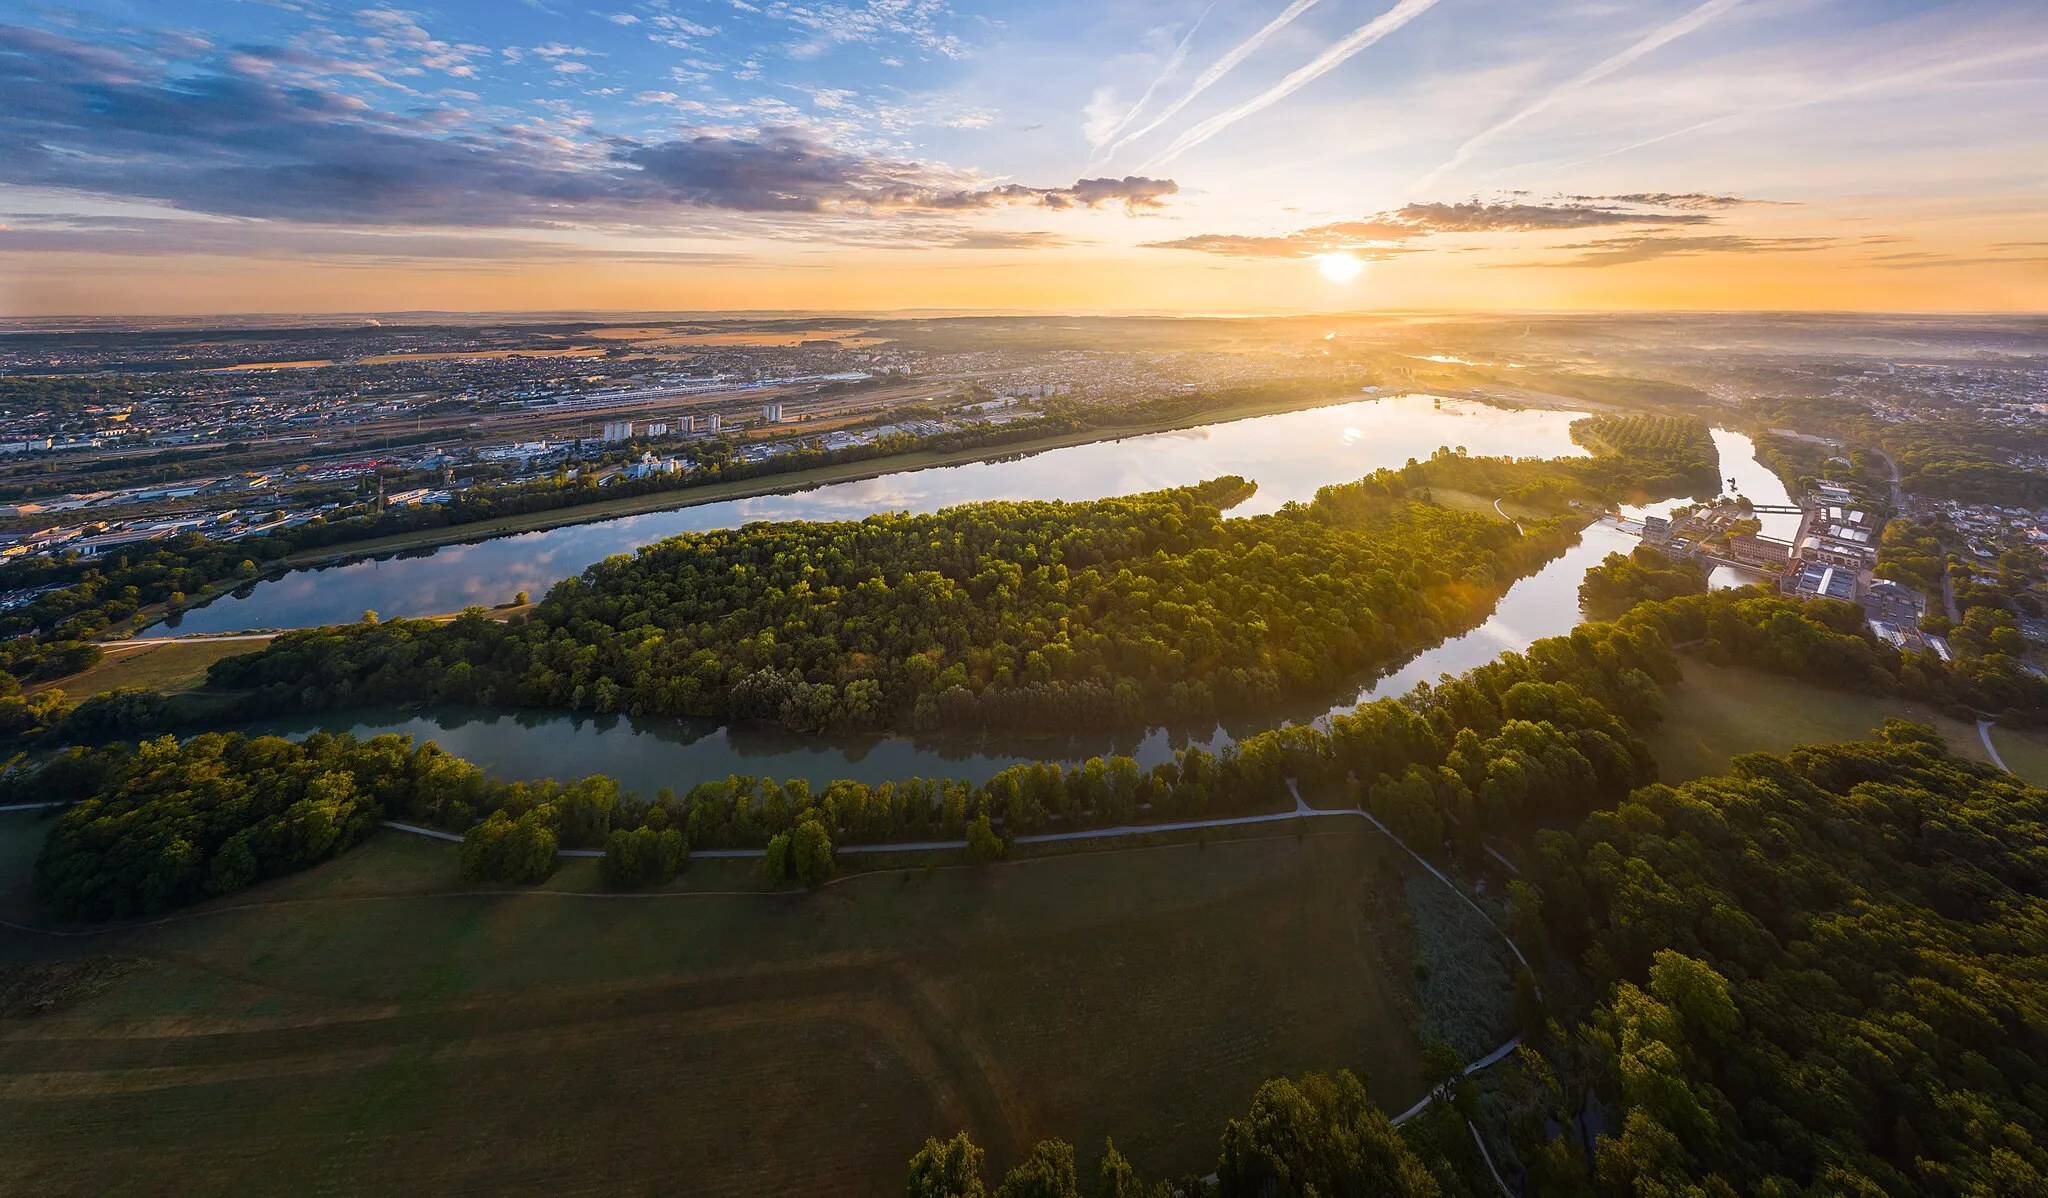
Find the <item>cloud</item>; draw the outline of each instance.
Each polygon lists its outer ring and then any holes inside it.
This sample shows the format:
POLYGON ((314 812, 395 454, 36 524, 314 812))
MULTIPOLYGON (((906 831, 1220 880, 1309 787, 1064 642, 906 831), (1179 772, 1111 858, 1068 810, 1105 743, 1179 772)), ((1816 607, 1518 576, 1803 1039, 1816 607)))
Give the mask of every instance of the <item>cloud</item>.
POLYGON ((1071 186, 1050 188, 1011 184, 980 188, 960 185, 959 177, 920 163, 880 159, 827 147, 792 129, 770 129, 751 139, 711 133, 632 149, 622 155, 658 199, 677 204, 751 212, 819 212, 835 208, 949 210, 953 211, 1027 205, 1059 209, 1120 204, 1133 211, 1153 209, 1179 189, 1173 181, 1141 178, 1079 180, 1071 186))
POLYGON ((1361 26, 1267 90, 1223 112, 1206 119, 1183 133, 1145 165, 1145 169, 1155 168, 1202 144, 1230 126, 1279 102, 1404 26, 1434 6, 1439 0, 1400 0, 1393 8, 1361 26))
POLYGON ((1636 226, 1698 226, 1715 221, 1708 210, 1732 207, 1752 202, 1735 197, 1698 194, 1638 193, 1630 196, 1570 197, 1563 203, 1494 202, 1415 203, 1358 220, 1331 223, 1275 236, 1208 234, 1146 244, 1151 248, 1171 248, 1235 256, 1302 257, 1338 251, 1388 253, 1399 243, 1444 234, 1517 233, 1636 226))
POLYGON ((492 233, 387 231, 295 227, 260 221, 29 214, 15 217, 15 228, 0 227, 0 253, 50 253, 137 256, 200 256, 217 259, 319 260, 336 264, 372 266, 426 261, 487 263, 516 260, 522 263, 592 262, 600 261, 703 264, 743 261, 742 255, 719 252, 675 251, 581 245, 492 233))
POLYGON ((1573 201, 1593 203, 1601 202, 1634 204, 1696 211, 1719 210, 1743 206, 1780 203, 1783 201, 1764 201, 1739 197, 1701 193, 1671 193, 1656 192, 1615 195, 1582 195, 1566 197, 1573 201))
POLYGON ((1578 256, 1565 262, 1536 262, 1509 264, 1515 266, 1604 267, 1631 264, 1664 258, 1713 254, 1755 254, 1817 251, 1836 245, 1835 239, 1822 237, 1758 238, 1736 235, 1681 235, 1642 234, 1554 247, 1563 250, 1579 251, 1578 256))
POLYGON ((1044 231, 966 230, 955 234, 944 243, 954 248, 992 250, 1008 250, 1057 248, 1074 244, 1072 240, 1056 233, 1044 231))
MULTIPOLYGON (((581 224, 666 228, 692 209, 775 214, 872 214, 905 210, 952 212, 1018 206, 1063 209, 1119 205, 1132 212, 1152 211, 1179 189, 1171 179, 1084 179, 1067 186, 990 185, 967 171, 836 147, 801 128, 777 124, 751 131, 701 130, 654 142, 601 134, 572 119, 557 124, 479 126, 454 109, 424 108, 403 114, 378 110, 354 97, 305 85, 287 85, 228 64, 208 73, 166 77, 95 47, 36 31, 0 26, 0 181, 155 201, 191 212, 348 226, 394 225, 491 227, 581 224)), ((580 60, 579 47, 549 45, 535 53, 560 63, 580 60)))

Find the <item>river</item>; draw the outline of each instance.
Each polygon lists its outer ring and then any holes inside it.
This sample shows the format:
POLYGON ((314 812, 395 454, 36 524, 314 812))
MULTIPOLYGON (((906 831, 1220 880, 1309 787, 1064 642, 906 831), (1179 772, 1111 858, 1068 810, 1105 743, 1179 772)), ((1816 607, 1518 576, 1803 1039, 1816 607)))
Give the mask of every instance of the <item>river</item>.
MULTIPOLYGON (((1148 768, 1191 742, 1216 747, 1276 723, 1319 718, 1317 710, 1268 713, 1263 719, 1206 728, 1171 728, 1007 743, 885 736, 821 738, 714 721, 436 707, 363 709, 263 722, 247 731, 298 736, 319 729, 365 736, 394 732, 432 740, 501 778, 575 777, 603 772, 646 794, 736 772, 825 782, 842 777, 873 783, 915 776, 982 780, 1013 764, 1126 752, 1148 768)), ((901 506, 869 510, 926 510, 971 498, 1015 498, 1019 494, 960 495, 960 489, 1027 485, 1014 470, 1033 466, 1037 478, 1063 489, 1051 497, 1078 499, 1166 486, 1232 472, 1260 481, 1261 494, 1244 507, 1267 512, 1289 499, 1307 499, 1317 487, 1428 454, 1439 444, 1464 444, 1471 452, 1555 456, 1579 453, 1567 434, 1574 413, 1517 412, 1403 396, 1133 439, 1116 448, 1085 446, 1019 461, 927 471, 772 498, 813 503, 814 518, 864 515, 860 505, 898 496, 901 506)), ((1463 672, 1544 637, 1565 634, 1581 620, 1576 592, 1586 570, 1611 552, 1628 552, 1638 540, 1605 522, 1587 527, 1579 544, 1511 588, 1482 626, 1427 651, 1327 709, 1338 713, 1368 699, 1403 694, 1420 682, 1463 672)), ((1757 461, 1749 437, 1716 429, 1724 471, 1755 503, 1789 503, 1781 482, 1757 461)), ((587 525, 458 548, 467 551, 568 533, 591 533, 580 545, 630 545, 626 538, 649 535, 644 521, 695 515, 718 528, 712 507, 732 512, 764 501, 749 500, 611 522, 634 529, 587 525)), ((1631 518, 1669 511, 1674 501, 1624 511, 1631 518)), ((1715 585, 1739 585, 1754 579, 1717 570, 1715 585)), ((434 575, 413 575, 418 586, 435 586, 434 575)), ((773 518, 806 518, 785 508, 773 518)), ((1780 533, 1766 516, 1766 532, 1780 533)))
POLYGON ((1260 489, 1233 514, 1258 514, 1312 499, 1317 488, 1431 455, 1440 445, 1465 446, 1473 455, 1582 456, 1569 434, 1569 424, 1584 413, 1505 409, 1464 401, 1405 394, 1041 452, 1026 457, 904 472, 777 495, 722 501, 288 573, 186 613, 166 629, 182 635, 309 627, 353 621, 370 609, 385 618, 439 614, 510 601, 522 589, 537 599, 552 585, 602 559, 682 533, 731 528, 758 521, 851 520, 882 512, 926 513, 970 501, 1035 499, 1081 501, 1185 485, 1232 473, 1253 480, 1260 489))

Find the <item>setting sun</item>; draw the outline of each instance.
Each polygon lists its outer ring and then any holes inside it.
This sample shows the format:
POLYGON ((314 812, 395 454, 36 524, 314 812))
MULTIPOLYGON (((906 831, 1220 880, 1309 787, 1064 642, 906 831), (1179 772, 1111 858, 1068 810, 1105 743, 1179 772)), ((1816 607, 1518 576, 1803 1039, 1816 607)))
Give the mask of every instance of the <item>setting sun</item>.
POLYGON ((1350 253, 1337 252, 1315 255, 1314 260, 1318 271, 1329 281, 1340 284, 1346 284, 1356 279, 1364 269, 1364 263, 1350 253))

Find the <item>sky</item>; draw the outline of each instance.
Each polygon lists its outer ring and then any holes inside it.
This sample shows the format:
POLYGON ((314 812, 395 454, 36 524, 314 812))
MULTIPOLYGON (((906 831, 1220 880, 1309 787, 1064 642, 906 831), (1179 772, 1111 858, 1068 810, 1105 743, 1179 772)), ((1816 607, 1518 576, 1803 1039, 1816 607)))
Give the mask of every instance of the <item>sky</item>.
POLYGON ((1232 313, 1387 309, 2048 311, 2048 6, 2036 0, 1170 0, 439 0, 434 4, 315 0, 0 0, 0 315, 465 311, 1049 310, 1232 313))

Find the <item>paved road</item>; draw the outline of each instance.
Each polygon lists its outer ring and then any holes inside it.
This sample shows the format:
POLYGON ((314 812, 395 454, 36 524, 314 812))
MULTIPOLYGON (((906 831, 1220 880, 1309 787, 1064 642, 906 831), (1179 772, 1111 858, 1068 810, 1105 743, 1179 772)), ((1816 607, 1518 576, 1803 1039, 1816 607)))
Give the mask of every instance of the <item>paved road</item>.
MULTIPOLYGON (((1296 804, 1292 810, 1258 815, 1175 822, 1126 825, 1068 832, 1026 835, 1015 838, 1017 845, 1123 838, 1147 834, 1245 826, 1319 817, 1368 816, 1354 809, 1319 809, 1310 807, 1289 782, 1296 804)), ((966 840, 935 840, 929 841, 844 845, 837 848, 839 854, 873 854, 965 850, 966 840)), ((693 850, 691 857, 701 859, 755 859, 765 857, 764 849, 693 850)), ((384 827, 446 841, 461 842, 461 835, 394 821, 382 821, 384 827)), ((602 858, 602 850, 563 849, 556 855, 566 858, 602 858)))
POLYGON ((180 637, 137 638, 99 643, 103 651, 112 652, 132 648, 176 644, 208 643, 213 642, 268 641, 281 634, 266 632, 228 635, 211 635, 197 634, 180 637))
POLYGON ((1515 520, 1506 513, 1501 507, 1501 500, 1497 498, 1493 501, 1493 505, 1497 513, 1504 519, 1508 520, 1516 526, 1518 534, 1525 535, 1523 527, 1519 521, 1515 520))
POLYGON ((2003 761, 1991 740, 1990 731, 1993 725, 1993 721, 1982 719, 1978 719, 1977 726, 1982 743, 1993 764, 2009 774, 2014 773, 2003 761))

